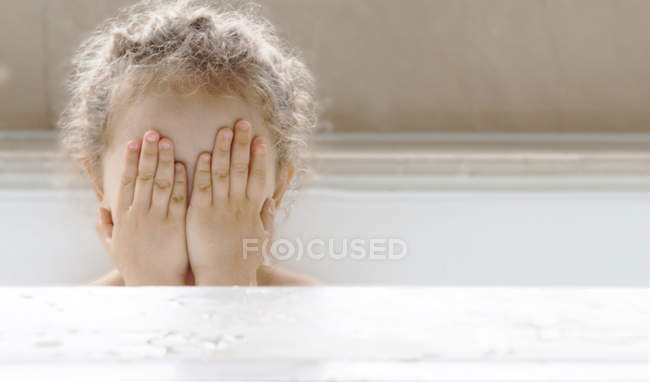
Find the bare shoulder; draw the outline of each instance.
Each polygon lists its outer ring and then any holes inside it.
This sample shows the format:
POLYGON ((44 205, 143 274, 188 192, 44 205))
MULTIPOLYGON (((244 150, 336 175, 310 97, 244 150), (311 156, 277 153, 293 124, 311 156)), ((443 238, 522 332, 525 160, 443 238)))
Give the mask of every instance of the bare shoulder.
POLYGON ((125 286, 124 281, 118 270, 114 270, 102 276, 96 280, 90 283, 89 285, 96 286, 125 286))
MULTIPOLYGON (((258 285, 263 286, 317 286, 324 284, 310 277, 296 273, 280 268, 267 265, 263 265, 257 269, 257 275, 258 285)), ((124 281, 118 270, 113 270, 94 281, 88 284, 94 286, 125 286, 124 281)), ((194 285, 193 280, 188 280, 187 285, 194 285)))
POLYGON ((280 268, 268 265, 262 265, 257 270, 257 277, 258 285, 263 286, 315 286, 324 285, 320 282, 307 276, 299 274, 280 268))

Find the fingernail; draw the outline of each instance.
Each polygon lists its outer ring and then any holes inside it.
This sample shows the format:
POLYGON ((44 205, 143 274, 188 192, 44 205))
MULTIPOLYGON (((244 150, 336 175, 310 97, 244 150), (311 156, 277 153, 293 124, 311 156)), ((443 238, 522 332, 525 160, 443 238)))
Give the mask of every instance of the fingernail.
POLYGON ((166 150, 172 149, 171 148, 171 142, 169 140, 163 139, 162 141, 161 139, 160 145, 161 149, 166 150))
POLYGON ((266 149, 266 145, 264 141, 260 139, 260 140, 257 144, 257 152, 261 154, 263 154, 264 153, 266 149))
POLYGON ((139 148, 139 142, 137 141, 130 141, 128 144, 128 149, 132 151, 137 151, 139 148))
POLYGON ((103 224, 104 223, 103 218, 103 214, 102 207, 98 207, 97 212, 98 223, 101 224, 103 224))
POLYGON ((232 131, 229 129, 227 129, 223 131, 222 136, 224 140, 229 141, 232 139, 232 131))
POLYGON ((238 129, 242 131, 246 131, 250 129, 250 124, 246 121, 240 121, 237 125, 237 129, 238 129))
POLYGON ((210 161, 210 154, 206 153, 202 154, 201 153, 200 160, 205 163, 206 163, 210 161))
POLYGON ((180 163, 176 163, 175 166, 175 170, 176 172, 180 172, 183 171, 183 165, 180 163))
POLYGON ((158 134, 155 132, 149 132, 148 134, 147 132, 146 140, 149 142, 153 143, 157 141, 158 139, 158 134))

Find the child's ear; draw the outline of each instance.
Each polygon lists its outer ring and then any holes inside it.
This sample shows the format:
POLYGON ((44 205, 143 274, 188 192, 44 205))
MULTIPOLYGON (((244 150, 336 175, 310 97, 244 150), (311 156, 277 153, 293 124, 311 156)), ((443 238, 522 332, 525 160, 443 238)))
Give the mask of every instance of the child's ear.
POLYGON ((83 162, 83 166, 88 178, 90 181, 93 189, 99 202, 102 203, 104 199, 103 194, 103 190, 100 183, 98 182, 97 177, 93 175, 92 168, 90 161, 87 160, 83 162))
POLYGON ((276 207, 278 207, 289 185, 295 174, 295 166, 291 163, 282 163, 280 167, 277 181, 276 185, 276 189, 274 191, 273 198, 275 201, 276 207))

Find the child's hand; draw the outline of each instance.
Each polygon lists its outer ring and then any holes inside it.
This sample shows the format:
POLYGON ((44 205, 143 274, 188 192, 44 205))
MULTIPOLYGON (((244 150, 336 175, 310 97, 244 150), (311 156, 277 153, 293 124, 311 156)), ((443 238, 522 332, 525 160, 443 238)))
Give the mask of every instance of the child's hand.
POLYGON ((117 268, 122 276, 126 285, 183 285, 188 267, 185 230, 187 177, 184 166, 180 163, 175 164, 172 143, 168 138, 160 139, 160 135, 154 131, 150 131, 145 134, 142 145, 139 141, 132 141, 127 145, 116 210, 111 212, 100 207, 98 231, 109 251, 117 268))
POLYGON ((275 202, 264 195, 267 178, 265 158, 267 154, 267 146, 262 138, 256 136, 251 144, 252 127, 246 121, 239 121, 234 130, 225 127, 218 131, 212 153, 202 153, 197 161, 194 179, 193 192, 187 216, 187 231, 189 258, 197 285, 256 285, 256 269, 262 264, 263 245, 269 242, 275 207, 275 202), (256 250, 244 253, 244 239, 257 239, 256 250))

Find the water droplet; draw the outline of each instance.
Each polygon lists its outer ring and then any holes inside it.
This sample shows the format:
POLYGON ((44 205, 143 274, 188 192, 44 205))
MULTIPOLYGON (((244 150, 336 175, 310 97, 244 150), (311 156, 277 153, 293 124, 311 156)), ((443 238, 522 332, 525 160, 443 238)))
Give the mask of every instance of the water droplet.
POLYGON ((183 302, 179 300, 176 298, 172 298, 168 299, 168 302, 174 306, 178 307, 182 307, 184 306, 183 302))
POLYGON ((186 336, 174 331, 165 334, 164 339, 165 343, 183 343, 187 342, 188 338, 186 336))
POLYGON ((228 344, 220 337, 216 337, 218 338, 209 339, 205 339, 200 342, 203 347, 208 350, 222 350, 227 347, 228 344))
POLYGON ((289 323, 294 323, 298 321, 292 316, 282 313, 279 313, 275 315, 276 320, 285 321, 289 323))
POLYGON ((41 341, 37 341, 34 345, 34 346, 42 348, 53 348, 57 347, 62 346, 62 342, 61 342, 57 340, 43 340, 41 341))
POLYGON ((266 295, 272 292, 267 288, 261 287, 250 287, 246 289, 246 294, 249 295, 266 295))
POLYGON ((47 303, 47 305, 49 308, 54 310, 58 312, 63 312, 63 310, 59 305, 52 303, 47 303))
POLYGON ((231 335, 225 334, 227 335, 218 336, 211 338, 203 338, 200 342, 201 346, 207 350, 211 350, 220 351, 225 349, 234 344, 240 343, 244 340, 244 336, 240 334, 231 335))

